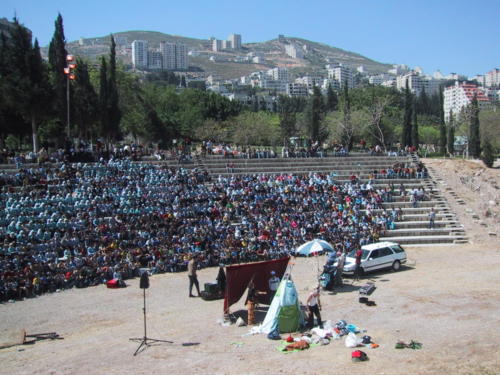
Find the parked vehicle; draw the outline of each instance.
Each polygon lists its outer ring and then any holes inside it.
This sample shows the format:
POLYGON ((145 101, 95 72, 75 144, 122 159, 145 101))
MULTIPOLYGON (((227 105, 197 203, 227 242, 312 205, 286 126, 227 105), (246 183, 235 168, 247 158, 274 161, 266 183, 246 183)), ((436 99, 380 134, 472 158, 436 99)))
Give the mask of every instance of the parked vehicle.
MULTIPOLYGON (((402 264, 406 263, 407 258, 405 250, 398 244, 394 242, 387 242, 380 242, 362 246, 361 269, 363 273, 384 269, 388 269, 392 268, 394 271, 398 271, 402 264)), ((343 270, 343 274, 352 275, 355 269, 355 257, 356 249, 347 254, 346 261, 343 270)))

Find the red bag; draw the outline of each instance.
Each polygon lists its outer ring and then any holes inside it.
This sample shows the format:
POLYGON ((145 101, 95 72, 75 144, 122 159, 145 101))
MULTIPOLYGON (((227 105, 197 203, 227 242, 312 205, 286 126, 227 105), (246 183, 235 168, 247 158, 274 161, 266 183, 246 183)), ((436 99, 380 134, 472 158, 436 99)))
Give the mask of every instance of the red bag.
POLYGON ((118 279, 113 279, 108 281, 107 282, 106 284, 107 288, 115 289, 120 287, 119 286, 118 279))

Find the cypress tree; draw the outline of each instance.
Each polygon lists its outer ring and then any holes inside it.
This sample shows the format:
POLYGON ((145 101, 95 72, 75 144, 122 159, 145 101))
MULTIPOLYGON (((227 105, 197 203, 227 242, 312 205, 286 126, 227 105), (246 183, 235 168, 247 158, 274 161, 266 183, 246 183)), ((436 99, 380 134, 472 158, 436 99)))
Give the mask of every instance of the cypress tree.
POLYGON ((20 116, 27 122, 31 123, 33 146, 33 151, 38 153, 38 122, 40 118, 48 114, 47 108, 49 103, 50 93, 47 72, 41 56, 37 39, 32 47, 31 41, 31 34, 29 30, 19 23, 17 19, 14 19, 14 25, 11 34, 11 43, 7 56, 5 56, 8 60, 4 73, 6 73, 3 79, 5 92, 4 99, 8 104, 13 112, 20 116))
POLYGON ((75 72, 74 93, 72 103, 73 101, 74 114, 73 118, 77 129, 77 136, 84 138, 91 138, 93 131, 93 127, 97 119, 98 109, 99 103, 97 95, 93 86, 90 81, 88 65, 83 59, 77 59, 77 66, 75 72))
POLYGON ((296 129, 296 112, 294 106, 294 100, 291 98, 280 94, 279 99, 278 111, 279 111, 280 124, 281 134, 285 141, 285 144, 289 144, 288 143, 289 138, 295 135, 296 129))
POLYGON ((316 86, 314 86, 312 96, 308 113, 308 124, 309 136, 312 141, 322 141, 324 135, 321 126, 322 118, 324 113, 324 109, 323 98, 320 89, 316 86))
POLYGON ((412 142, 411 135, 412 137, 412 115, 413 103, 412 94, 409 88, 408 80, 406 83, 404 98, 404 110, 405 108, 404 117, 403 127, 402 134, 402 138, 401 142, 403 147, 411 146, 412 142))
POLYGON ((67 51, 65 45, 65 40, 63 22, 60 12, 55 22, 55 30, 49 46, 49 64, 51 72, 51 80, 54 91, 53 93, 54 99, 53 101, 55 113, 57 114, 57 119, 62 130, 66 122, 67 110, 67 102, 66 98, 67 84, 67 78, 64 73, 64 69, 66 66, 66 61, 67 51))
POLYGON ((111 34, 111 43, 109 63, 109 70, 107 86, 108 86, 107 98, 108 114, 108 120, 106 134, 109 140, 117 140, 120 135, 120 130, 121 112, 119 106, 119 97, 117 85, 116 66, 116 44, 113 36, 111 34))
POLYGON ((333 111, 337 110, 338 102, 338 98, 336 93, 333 89, 331 85, 332 84, 329 84, 327 89, 326 98, 326 110, 329 111, 333 111))
POLYGON ((469 135, 468 146, 470 155, 475 158, 479 158, 481 151, 480 136, 479 109, 478 105, 477 94, 474 94, 473 100, 472 100, 470 108, 471 112, 469 130, 469 135))
POLYGON ((414 103, 413 114, 413 121, 411 131, 411 145, 418 149, 419 145, 418 123, 417 120, 417 109, 416 111, 417 103, 415 99, 414 103))
POLYGON ((100 123, 99 134, 104 137, 108 136, 109 121, 108 112, 109 107, 108 100, 109 102, 107 71, 107 65, 105 57, 101 57, 100 77, 99 96, 99 117, 100 123))
POLYGON ((354 141, 353 138, 353 131, 351 122, 350 101, 349 93, 347 84, 344 85, 343 102, 343 129, 341 139, 342 137, 342 144, 347 147, 349 151, 352 149, 354 141))
POLYGON ((454 155, 454 142, 455 138, 454 133, 455 135, 455 130, 454 119, 452 111, 450 109, 450 118, 448 124, 447 146, 447 150, 450 155, 454 155))
POLYGON ((443 89, 444 88, 440 87, 439 96, 439 129, 440 133, 439 144, 441 152, 444 154, 446 149, 447 143, 446 130, 446 126, 444 118, 444 104, 443 89))
POLYGON ((488 139, 484 139, 483 142, 482 160, 486 166, 490 168, 493 167, 494 162, 495 158, 493 147, 488 139))

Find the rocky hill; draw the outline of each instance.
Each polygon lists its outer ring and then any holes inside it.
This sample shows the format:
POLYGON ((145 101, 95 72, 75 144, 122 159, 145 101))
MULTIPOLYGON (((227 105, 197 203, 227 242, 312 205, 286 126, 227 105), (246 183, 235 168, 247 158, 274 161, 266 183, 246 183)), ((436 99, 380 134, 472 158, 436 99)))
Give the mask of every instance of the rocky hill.
MULTIPOLYGON (((126 65, 131 63, 130 43, 134 40, 147 40, 151 48, 158 48, 161 41, 187 44, 189 50, 194 52, 194 56, 189 57, 190 71, 201 73, 206 76, 213 74, 226 79, 237 78, 255 71, 277 67, 288 67, 292 73, 298 74, 325 71, 325 64, 339 62, 353 68, 363 66, 366 72, 375 73, 388 71, 391 65, 378 62, 356 53, 323 44, 294 37, 282 37, 264 42, 254 43, 244 43, 241 50, 226 50, 214 53, 211 49, 211 42, 207 39, 197 39, 149 31, 127 31, 114 34, 117 44, 117 55, 126 65), (259 53, 265 58, 258 64, 234 61, 250 52, 259 53), (292 58, 286 54, 286 44, 293 44, 303 53, 303 58, 292 58)), ((101 55, 109 53, 110 36, 93 38, 87 38, 68 43, 68 50, 74 54, 84 56, 92 60, 101 55)))

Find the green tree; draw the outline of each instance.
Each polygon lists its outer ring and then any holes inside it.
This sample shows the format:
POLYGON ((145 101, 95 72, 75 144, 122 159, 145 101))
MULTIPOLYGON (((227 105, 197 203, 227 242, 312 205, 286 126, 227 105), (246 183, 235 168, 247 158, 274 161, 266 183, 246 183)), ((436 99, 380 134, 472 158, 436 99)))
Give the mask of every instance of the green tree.
POLYGON ((413 99, 412 94, 409 88, 408 80, 406 83, 404 95, 404 115, 403 124, 402 137, 401 142, 403 147, 411 146, 412 142, 411 136, 412 134, 412 121, 413 99))
POLYGON ((345 84, 342 98, 343 102, 343 120, 341 123, 342 130, 341 141, 342 144, 347 147, 348 151, 352 149, 354 142, 354 132, 353 125, 351 121, 351 109, 349 92, 347 83, 345 84))
POLYGON ((40 120, 48 115, 49 101, 51 97, 49 87, 48 77, 46 68, 41 56, 37 39, 32 47, 30 31, 14 19, 9 48, 6 57, 7 64, 4 68, 4 73, 6 73, 2 78, 4 91, 2 95, 6 103, 10 105, 12 110, 31 124, 33 151, 38 152, 39 145, 38 140, 38 126, 40 120))
POLYGON ((489 140, 485 139, 483 143, 482 157, 481 158, 485 165, 490 168, 493 167, 494 161, 495 161, 495 157, 493 147, 489 140))
POLYGON ((98 134, 103 137, 108 138, 109 120, 108 112, 109 106, 109 95, 108 90, 109 90, 107 74, 107 65, 106 60, 103 55, 101 58, 99 88, 99 130, 98 134))
POLYGON ((120 130, 121 112, 119 106, 119 95, 117 87, 116 68, 116 44, 113 35, 110 36, 111 42, 109 64, 108 83, 107 81, 108 91, 107 93, 108 97, 107 101, 108 111, 108 128, 106 129, 106 133, 109 139, 116 140, 120 138, 120 130))
POLYGON ((57 122, 56 126, 62 130, 67 121, 67 102, 66 98, 67 86, 67 78, 64 72, 67 62, 66 58, 68 54, 66 48, 66 44, 64 32, 63 21, 61 14, 59 13, 55 23, 55 30, 49 46, 49 51, 48 55, 51 74, 51 81, 53 89, 53 101, 57 122))
POLYGON ((439 126, 440 134, 439 141, 440 151, 444 154, 446 149, 447 143, 446 126, 444 116, 444 101, 443 90, 441 86, 439 93, 439 126))
POLYGON ((326 139, 327 135, 326 131, 322 125, 322 121, 324 116, 325 109, 322 95, 320 89, 315 85, 313 89, 313 94, 310 100, 307 112, 307 121, 308 137, 313 141, 319 141, 321 142, 326 139))
POLYGON ((414 103, 413 116, 413 118, 411 130, 411 145, 417 149, 418 149, 419 145, 419 134, 417 118, 417 112, 416 108, 417 104, 415 99, 414 103))
POLYGON ((278 99, 278 110, 280 122, 280 126, 281 136, 284 140, 284 144, 287 145, 290 137, 295 136, 297 131, 296 126, 297 121, 296 114, 296 108, 295 103, 293 98, 288 96, 280 95, 278 99))
POLYGON ((326 111, 333 111, 337 110, 338 104, 338 98, 336 93, 333 89, 331 85, 332 84, 329 84, 327 89, 326 96, 326 111))
POLYGON ((454 149, 455 131, 455 127, 453 114, 451 110, 450 111, 450 116, 448 124, 447 145, 447 151, 449 155, 454 155, 454 149))
POLYGON ((95 126, 98 118, 99 110, 98 112, 99 100, 93 85, 91 84, 89 72, 89 67, 87 62, 77 57, 76 63, 74 87, 72 102, 74 123, 76 128, 76 133, 79 138, 90 139, 97 134, 95 126))
POLYGON ((479 109, 478 105, 477 94, 474 94, 470 107, 470 117, 469 132, 468 147, 470 155, 475 158, 479 158, 481 153, 480 127, 479 118, 479 109))

